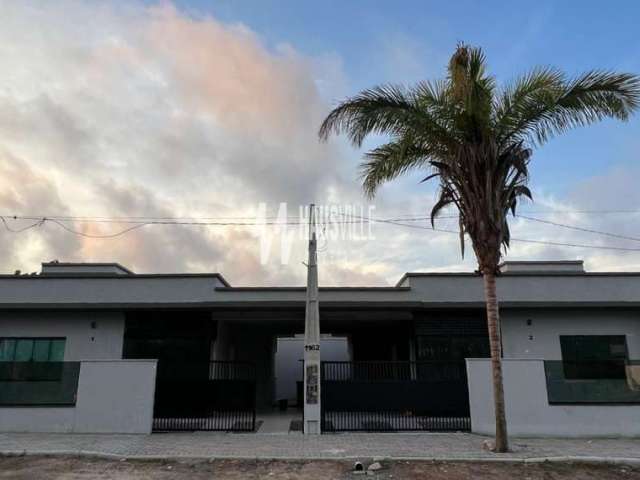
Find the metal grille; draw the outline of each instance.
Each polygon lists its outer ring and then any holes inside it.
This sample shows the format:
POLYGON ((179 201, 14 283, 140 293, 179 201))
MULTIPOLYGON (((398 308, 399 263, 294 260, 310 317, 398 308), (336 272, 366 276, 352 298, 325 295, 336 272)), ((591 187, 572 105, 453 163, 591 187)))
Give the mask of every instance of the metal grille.
POLYGON ((153 431, 216 431, 253 432, 255 429, 255 411, 242 410, 238 411, 217 411, 213 410, 203 417, 154 417, 153 422, 153 431))
POLYGON ((388 411, 365 412, 359 411, 344 411, 334 412, 330 411, 323 414, 323 432, 352 431, 383 432, 406 431, 431 431, 438 432, 461 431, 469 431, 471 427, 470 417, 434 417, 415 415, 411 413, 403 413, 388 411))
POLYGON ((470 429, 468 393, 465 365, 461 362, 322 362, 322 426, 324 431, 453 431, 470 429))
POLYGON ((193 364, 159 362, 156 388, 153 429, 157 431, 164 430, 176 431, 181 430, 236 431, 254 431, 256 423, 255 410, 256 384, 255 368, 253 364, 242 362, 213 362, 193 364))
POLYGON ((322 380, 334 382, 370 382, 374 383, 397 382, 408 382, 412 381, 423 382, 452 381, 466 381, 466 373, 465 364, 461 362, 446 362, 442 361, 416 362, 372 361, 368 362, 322 362, 322 380))
POLYGON ((434 335, 457 336, 487 336, 487 329, 486 318, 484 314, 472 315, 461 315, 452 318, 448 315, 445 317, 436 315, 431 318, 420 318, 422 315, 417 315, 417 319, 415 323, 415 329, 416 335, 434 335))

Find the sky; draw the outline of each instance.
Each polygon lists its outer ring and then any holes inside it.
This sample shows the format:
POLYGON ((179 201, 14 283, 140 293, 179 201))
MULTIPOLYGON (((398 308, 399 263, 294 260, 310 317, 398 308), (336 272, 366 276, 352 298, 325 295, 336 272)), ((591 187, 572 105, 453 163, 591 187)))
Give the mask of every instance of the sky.
MULTIPOLYGON (((363 153, 338 136, 323 144, 316 139, 319 124, 335 103, 365 88, 384 83, 411 84, 419 80, 443 78, 447 60, 460 40, 483 48, 499 86, 538 65, 558 66, 572 76, 593 68, 640 73, 640 44, 635 36, 640 3, 628 1, 604 10, 601 2, 539 2, 331 1, 319 2, 219 0, 147 1, 0 1, 0 209, 5 228, 0 233, 0 272, 37 271, 41 261, 117 261, 139 272, 220 272, 234 285, 295 285, 304 283, 306 246, 304 229, 253 225, 149 225, 109 238, 92 238, 116 234, 133 225, 121 217, 212 219, 220 223, 253 223, 261 208, 273 217, 284 202, 290 216, 309 203, 357 210, 377 218, 426 217, 435 198, 434 185, 420 184, 424 172, 415 172, 381 188, 374 201, 363 197, 356 170, 363 153), (91 217, 92 221, 78 219, 38 222, 42 216, 91 217), (29 216, 36 220, 12 219, 12 215, 29 216), (97 216, 121 221, 96 222, 97 216)), ((640 194, 637 189, 640 118, 640 114, 626 123, 607 121, 563 135, 535 151, 531 166, 534 203, 521 207, 528 216, 617 235, 601 235, 518 218, 511 221, 514 237, 547 243, 514 242, 505 260, 584 259, 587 270, 640 270, 640 194), (592 248, 552 245, 548 242, 608 247, 592 248)), ((427 221, 411 221, 419 229, 381 223, 368 224, 365 231, 331 231, 332 223, 320 223, 320 283, 326 285, 393 285, 405 271, 474 270, 473 255, 461 258, 457 236, 429 230, 427 221)), ((437 227, 455 230, 455 219, 443 218, 437 227)), ((371 138, 364 147, 374 147, 380 138, 371 138)))

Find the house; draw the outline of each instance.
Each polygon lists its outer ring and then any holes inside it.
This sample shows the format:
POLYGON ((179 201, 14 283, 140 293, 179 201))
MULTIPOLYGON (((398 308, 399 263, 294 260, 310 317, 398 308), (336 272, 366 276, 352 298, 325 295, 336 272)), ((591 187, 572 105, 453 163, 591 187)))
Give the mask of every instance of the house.
MULTIPOLYGON (((272 411, 279 390, 301 393, 297 366, 282 370, 286 378, 275 378, 278 341, 304 333, 305 287, 233 287, 219 274, 137 274, 116 263, 72 263, 48 262, 37 275, 0 275, 0 431, 111 432, 148 433, 154 430, 217 430, 254 431, 263 412, 272 411)), ((493 410, 482 278, 474 273, 406 273, 394 287, 326 287, 319 290, 322 341, 344 345, 338 357, 323 362, 321 370, 322 431, 470 430, 480 433, 493 433, 493 410)), ((505 262, 497 284, 501 306, 503 361, 508 422, 511 433, 521 435, 640 435, 640 273, 585 273, 581 260, 547 262, 505 262)), ((301 359, 289 352, 287 362, 301 359)))

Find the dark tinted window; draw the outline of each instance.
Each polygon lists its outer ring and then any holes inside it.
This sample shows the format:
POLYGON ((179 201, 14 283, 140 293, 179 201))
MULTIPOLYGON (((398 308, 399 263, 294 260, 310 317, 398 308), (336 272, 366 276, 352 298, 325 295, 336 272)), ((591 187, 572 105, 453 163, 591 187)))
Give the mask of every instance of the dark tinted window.
POLYGON ((580 335, 578 336, 560 336, 560 340, 565 377, 569 379, 589 379, 626 378, 625 366, 627 355, 625 335, 580 335))
POLYGON ((0 361, 31 362, 60 362, 64 361, 64 353, 66 340, 63 338, 0 338, 0 361))

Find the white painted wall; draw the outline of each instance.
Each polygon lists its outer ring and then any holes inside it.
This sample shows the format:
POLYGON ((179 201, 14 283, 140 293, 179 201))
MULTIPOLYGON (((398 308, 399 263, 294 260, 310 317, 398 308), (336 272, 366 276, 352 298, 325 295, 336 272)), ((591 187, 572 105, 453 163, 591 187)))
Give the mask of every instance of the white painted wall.
POLYGON ((49 310, 51 311, 13 312, 1 312, 0 317, 0 337, 66 337, 65 354, 65 361, 76 361, 94 359, 122 359, 124 328, 124 314, 120 312, 100 312, 82 311, 64 312, 49 310), (95 322, 95 328, 92 328, 92 322, 95 322))
POLYGON ((501 313, 503 352, 505 358, 532 358, 550 360, 561 360, 560 335, 626 335, 629 359, 640 359, 640 311, 617 309, 562 309, 557 309, 519 309, 515 310, 505 309, 501 313), (526 324, 530 318, 531 326, 526 324))
POLYGON ((85 361, 81 363, 76 405, 69 407, 0 407, 0 432, 113 433, 147 434, 151 432, 152 427, 156 371, 156 360, 113 360, 111 361, 85 361))
POLYGON ((108 275, 69 277, 59 277, 44 275, 26 276, 0 275, 0 305, 4 306, 17 305, 21 308, 43 308, 49 310, 56 305, 71 305, 75 308, 83 308, 87 305, 98 305, 112 304, 116 306, 130 303, 145 304, 153 306, 159 303, 168 303, 172 304, 206 302, 216 300, 215 288, 223 285, 219 277, 212 275, 108 275))
POLYGON ((74 432, 79 433, 150 433, 152 428, 157 360, 121 360, 119 361, 84 361, 81 365, 77 398, 74 432))
MULTIPOLYGON (((503 304, 528 303, 539 305, 549 305, 553 303, 582 303, 591 304, 606 302, 623 304, 637 301, 640 297, 640 275, 634 273, 538 274, 508 274, 500 275, 497 280, 498 297, 503 304)), ((403 280, 402 285, 410 287, 409 298, 428 303, 484 303, 483 282, 481 276, 466 274, 442 273, 411 274, 403 280)), ((321 294, 320 301, 324 300, 321 294)))
POLYGON ((76 412, 74 407, 0 407, 0 432, 30 432, 68 433, 73 432, 76 412))
MULTIPOLYGON (((503 363, 503 372, 507 422, 509 434, 515 436, 597 437, 626 436, 640 436, 640 405, 549 405, 548 400, 543 360, 527 360, 505 359, 503 363)), ((495 431, 491 368, 489 359, 467 359, 472 430, 474 433, 494 435, 495 431)))

